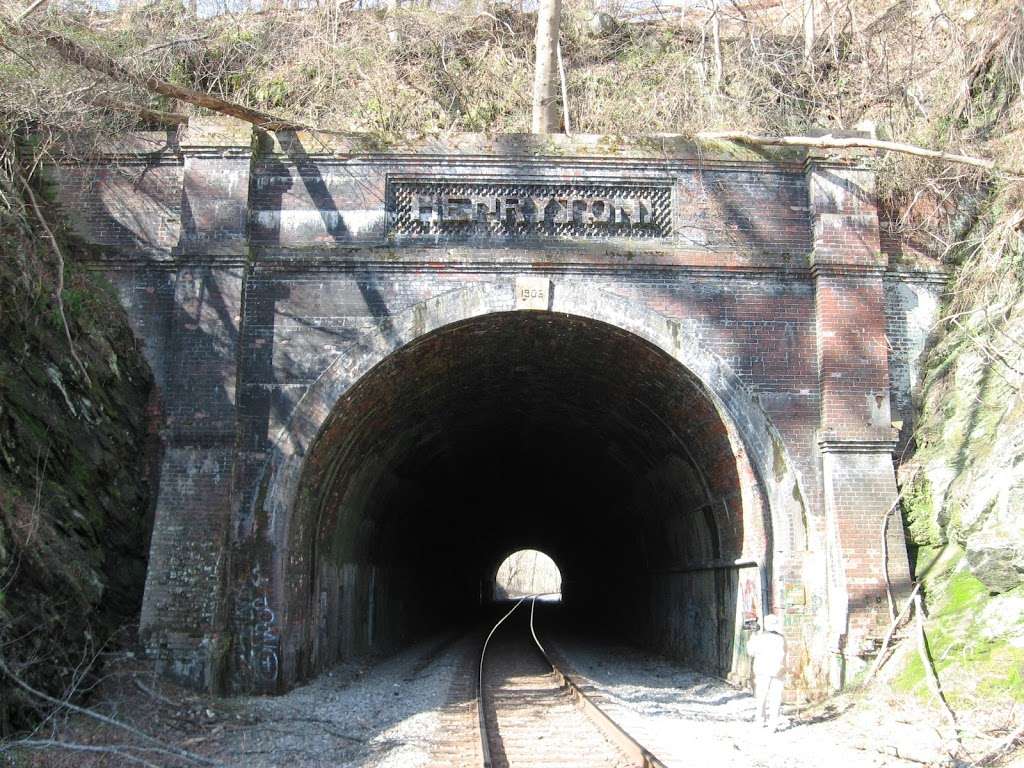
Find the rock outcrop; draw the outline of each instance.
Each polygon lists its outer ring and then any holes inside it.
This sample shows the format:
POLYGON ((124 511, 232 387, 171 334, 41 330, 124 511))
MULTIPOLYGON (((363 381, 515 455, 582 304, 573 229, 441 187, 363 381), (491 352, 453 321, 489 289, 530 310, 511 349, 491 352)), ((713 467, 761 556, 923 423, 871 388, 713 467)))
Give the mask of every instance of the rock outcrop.
MULTIPOLYGON (((56 696, 66 696, 88 679, 101 651, 118 642, 121 626, 136 619, 143 585, 150 524, 150 463, 147 414, 153 379, 116 300, 98 276, 69 273, 64 299, 77 353, 85 365, 85 376, 69 355, 63 325, 53 303, 45 273, 25 271, 44 262, 15 249, 31 247, 31 241, 5 235, 0 240, 0 586, 0 654, 5 667, 35 687, 56 696)), ((45 708, 0 674, 0 734, 31 724, 45 708)))
POLYGON ((960 269, 944 329, 930 352, 920 392, 921 417, 916 438, 918 449, 915 458, 903 468, 904 480, 912 485, 907 505, 911 541, 923 546, 952 542, 963 549, 971 571, 992 593, 1002 593, 1024 584, 1024 343, 1024 301, 1018 270, 1024 257, 1024 233, 1014 228, 1003 234, 1004 248, 988 255, 979 246, 960 269))

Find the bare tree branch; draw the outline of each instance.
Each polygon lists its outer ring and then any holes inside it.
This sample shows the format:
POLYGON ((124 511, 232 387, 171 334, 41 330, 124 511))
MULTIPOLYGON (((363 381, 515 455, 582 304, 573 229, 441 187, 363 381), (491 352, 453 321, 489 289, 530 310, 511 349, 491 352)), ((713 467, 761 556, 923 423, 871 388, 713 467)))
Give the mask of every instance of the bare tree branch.
POLYGON ((959 740, 959 728, 956 716, 946 699, 934 665, 929 655, 924 627, 924 613, 919 591, 913 599, 916 616, 917 644, 920 657, 930 689, 935 697, 939 701, 959 740))
POLYGON ((152 109, 138 105, 118 101, 101 94, 97 94, 88 99, 90 103, 110 109, 137 114, 142 118, 166 125, 173 126, 184 125, 188 123, 188 116, 183 114, 166 112, 152 109))
POLYGON ((819 137, 807 136, 771 136, 757 135, 741 131, 707 131, 696 134, 697 140, 711 140, 730 141, 761 146, 795 146, 813 148, 836 149, 866 148, 894 152, 966 165, 992 171, 1000 171, 1016 174, 1021 172, 1007 169, 1000 169, 993 160, 939 151, 905 143, 887 141, 868 138, 823 136, 819 137))
POLYGON ((45 5, 49 0, 34 0, 34 2, 19 15, 16 20, 19 23, 25 20, 32 14, 45 5))
POLYGON ((895 621, 897 614, 888 564, 889 557, 887 532, 889 519, 894 511, 900 506, 901 499, 898 495, 896 501, 891 505, 883 516, 881 524, 881 544, 883 573, 885 582, 887 599, 889 610, 890 620, 895 621))
POLYGON ((137 676, 133 676, 133 681, 136 687, 157 701, 172 708, 180 706, 165 696, 150 688, 141 682, 137 676))
POLYGON ((113 718, 106 716, 87 708, 78 706, 66 700, 59 699, 33 687, 23 680, 10 669, 4 660, 0 657, 0 671, 8 677, 21 689, 47 703, 88 717, 125 732, 144 742, 154 745, 157 751, 164 751, 197 764, 213 766, 220 765, 214 761, 192 752, 169 745, 132 726, 113 718))
POLYGON ((146 766, 146 768, 162 768, 159 764, 154 763, 139 756, 134 755, 115 745, 100 745, 82 744, 50 739, 20 739, 0 747, 0 753, 20 749, 56 749, 75 752, 83 752, 115 755, 119 758, 135 764, 146 766))
POLYGON ((563 125, 564 133, 568 134, 572 133, 569 108, 569 103, 567 89, 567 82, 560 41, 556 46, 557 59, 560 82, 563 113, 563 125))
POLYGON ((71 335, 63 301, 65 260, 59 244, 39 206, 33 190, 21 171, 15 168, 15 172, 28 197, 31 206, 47 238, 51 244, 56 262, 56 277, 57 283, 54 293, 56 304, 70 352, 84 379, 88 383, 92 383, 84 364, 77 354, 71 335))
POLYGON ((208 34, 195 35, 197 36, 181 38, 148 46, 139 52, 140 56, 149 54, 167 48, 194 42, 200 42, 209 38, 208 34))
POLYGON ((905 605, 898 615, 892 620, 887 631, 881 647, 876 657, 872 667, 861 686, 866 688, 886 661, 886 654, 895 632, 914 605, 914 601, 921 587, 921 583, 919 582, 915 585, 910 597, 905 605))
POLYGON ((974 760, 970 765, 975 766, 986 765, 1010 750, 1016 743, 1024 738, 1024 725, 1022 725, 999 742, 996 746, 974 760))

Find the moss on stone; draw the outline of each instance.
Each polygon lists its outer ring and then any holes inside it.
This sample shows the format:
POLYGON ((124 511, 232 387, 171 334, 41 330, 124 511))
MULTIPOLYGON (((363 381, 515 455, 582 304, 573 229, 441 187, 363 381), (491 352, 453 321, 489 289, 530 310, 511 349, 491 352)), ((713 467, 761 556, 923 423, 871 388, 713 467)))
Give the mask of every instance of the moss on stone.
POLYGON ((934 614, 935 618, 948 617, 958 617, 969 608, 975 607, 978 602, 988 597, 988 589, 968 571, 963 571, 954 575, 949 581, 945 591, 944 598, 939 604, 938 609, 934 614))
POLYGON ((909 491, 905 491, 902 507, 904 515, 904 521, 910 542, 917 547, 940 544, 944 541, 941 529, 937 522, 930 483, 926 476, 919 474, 914 477, 909 491))
MULTIPOLYGON (((923 562, 926 572, 926 594, 933 609, 925 624, 929 653, 947 698, 955 710, 1009 700, 1024 701, 1024 648, 1014 645, 1015 627, 992 626, 991 615, 1000 616, 1000 601, 1007 598, 991 594, 988 588, 967 569, 961 550, 945 547, 924 547, 919 558, 919 571, 923 562)), ((893 688, 898 692, 912 695, 926 702, 932 695, 925 677, 925 668, 915 648, 906 656, 902 667, 893 679, 893 688)))

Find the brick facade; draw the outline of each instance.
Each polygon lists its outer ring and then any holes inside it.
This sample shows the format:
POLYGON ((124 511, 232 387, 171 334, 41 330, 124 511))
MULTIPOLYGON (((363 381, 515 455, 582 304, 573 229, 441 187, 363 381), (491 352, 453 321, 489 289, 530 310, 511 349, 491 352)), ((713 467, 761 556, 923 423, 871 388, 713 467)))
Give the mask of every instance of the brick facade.
MULTIPOLYGON (((411 576, 351 559, 328 573, 302 547, 326 546, 298 511, 330 497, 308 478, 341 472, 318 435, 352 403, 356 385, 396 352, 448 323, 478 318, 480 338, 498 338, 502 313, 513 312, 516 275, 547 278, 550 310, 620 329, 673 357, 697 384, 672 420, 706 411, 705 426, 691 426, 689 455, 651 471, 636 499, 692 494, 671 485, 692 470, 705 479, 685 525, 707 518, 717 542, 667 553, 649 578, 651 632, 665 634, 664 649, 735 673, 728 654, 743 645, 739 634, 704 642, 694 637, 705 598, 725 618, 753 571, 723 561, 757 562, 767 602, 786 614, 790 640, 807 650, 794 674, 810 692, 824 690, 835 652, 857 655, 878 633, 886 614, 881 574, 880 519, 895 497, 892 455, 900 419, 908 435, 915 367, 942 278, 937 269, 894 267, 880 249, 871 173, 857 158, 811 157, 789 151, 740 158, 667 137, 624 144, 601 138, 467 136, 406 147, 377 148, 366 140, 264 135, 221 121, 195 121, 181 136, 142 134, 94 165, 61 165, 54 170, 72 227, 117 287, 156 373, 164 412, 164 459, 142 630, 165 670, 193 684, 233 690, 281 690, 363 642, 324 626, 342 617, 370 616, 375 645, 402 634, 397 609, 411 576), (396 225, 398 199, 409 206, 409 224, 396 225), (674 614, 678 600, 695 607, 696 613, 674 614), (694 445, 727 446, 703 455, 694 445)), ((899 589, 909 577, 901 527, 890 527, 889 574, 899 589)), ((443 351, 404 374, 455 377, 443 351)), ((619 342, 598 333, 579 365, 619 342)), ((403 499, 402 481, 377 479, 372 487, 403 499)), ((676 373, 667 362, 648 375, 668 388, 676 373)), ((373 378, 380 403, 395 383, 373 378)), ((362 444, 361 456, 391 449, 362 444)), ((641 359, 625 345, 616 359, 641 359)))

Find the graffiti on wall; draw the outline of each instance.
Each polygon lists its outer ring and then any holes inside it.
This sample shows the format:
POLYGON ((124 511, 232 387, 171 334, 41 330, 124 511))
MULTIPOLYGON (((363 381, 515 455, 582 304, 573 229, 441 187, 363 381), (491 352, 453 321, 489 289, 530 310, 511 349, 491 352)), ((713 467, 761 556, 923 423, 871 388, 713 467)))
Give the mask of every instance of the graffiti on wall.
POLYGON ((735 570, 736 597, 731 669, 727 679, 738 685, 746 685, 750 678, 750 660, 747 650, 747 643, 760 626, 760 619, 762 615, 762 598, 760 574, 757 567, 740 567, 735 570))
POLYGON ((236 604, 236 624, 239 628, 237 662, 238 667, 251 688, 260 689, 272 688, 276 685, 280 666, 279 661, 280 634, 275 613, 270 603, 266 580, 257 564, 242 589, 236 604))

